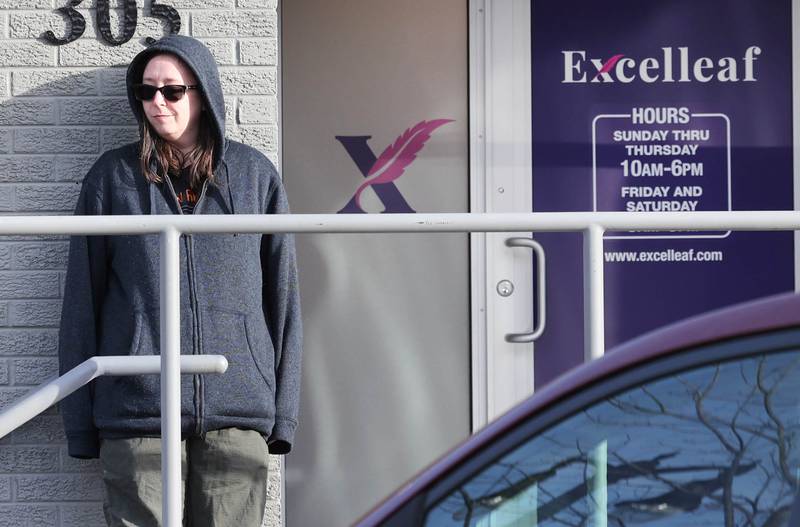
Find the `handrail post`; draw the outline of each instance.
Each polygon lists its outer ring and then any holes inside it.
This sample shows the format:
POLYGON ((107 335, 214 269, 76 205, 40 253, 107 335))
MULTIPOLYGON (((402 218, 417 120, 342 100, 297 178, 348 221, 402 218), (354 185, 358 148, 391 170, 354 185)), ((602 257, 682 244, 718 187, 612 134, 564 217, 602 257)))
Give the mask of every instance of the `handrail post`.
POLYGON ((597 224, 593 224, 583 231, 584 241, 584 341, 584 357, 586 362, 602 357, 604 353, 604 296, 603 237, 605 229, 597 224))
POLYGON ((180 258, 179 250, 180 232, 170 226, 160 233, 160 302, 161 400, 162 502, 162 522, 167 527, 180 527, 182 520, 181 487, 180 368, 180 282, 179 270, 180 258))
MULTIPOLYGON (((586 362, 602 357, 604 353, 604 262, 603 239, 605 228, 593 223, 584 232, 584 314, 585 344, 584 353, 586 362)), ((591 481, 591 493, 593 504, 591 527, 607 527, 607 441, 603 440, 598 446, 589 453, 589 463, 593 468, 593 475, 591 481)))

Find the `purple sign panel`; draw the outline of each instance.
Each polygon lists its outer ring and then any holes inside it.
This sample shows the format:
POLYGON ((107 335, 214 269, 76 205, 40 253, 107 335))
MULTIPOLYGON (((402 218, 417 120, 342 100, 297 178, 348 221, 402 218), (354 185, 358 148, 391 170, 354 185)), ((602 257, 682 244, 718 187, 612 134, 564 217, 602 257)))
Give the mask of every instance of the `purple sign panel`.
MULTIPOLYGON (((792 123, 791 0, 687 0, 587 2, 583 0, 536 0, 532 5, 533 211, 581 211, 680 212, 730 210, 789 210, 793 208, 792 123)), ((741 232, 609 232, 605 238, 606 340, 607 349, 652 329, 705 311, 795 288, 793 233, 741 232)), ((583 360, 582 238, 577 234, 536 234, 548 255, 548 327, 536 345, 536 382, 539 386, 583 360)))

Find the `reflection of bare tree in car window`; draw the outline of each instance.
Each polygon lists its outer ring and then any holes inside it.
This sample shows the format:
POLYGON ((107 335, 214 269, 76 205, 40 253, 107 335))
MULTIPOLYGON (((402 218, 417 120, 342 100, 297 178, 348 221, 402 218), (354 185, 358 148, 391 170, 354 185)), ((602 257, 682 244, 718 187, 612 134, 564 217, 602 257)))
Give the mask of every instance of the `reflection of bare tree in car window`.
POLYGON ((729 361, 677 374, 621 393, 586 409, 533 438, 478 473, 444 498, 427 516, 426 526, 581 526, 591 524, 594 515, 592 451, 601 443, 607 444, 607 525, 617 527, 648 525, 669 527, 688 526, 786 526, 798 488, 800 472, 800 412, 798 408, 800 377, 800 351, 793 351, 729 361))

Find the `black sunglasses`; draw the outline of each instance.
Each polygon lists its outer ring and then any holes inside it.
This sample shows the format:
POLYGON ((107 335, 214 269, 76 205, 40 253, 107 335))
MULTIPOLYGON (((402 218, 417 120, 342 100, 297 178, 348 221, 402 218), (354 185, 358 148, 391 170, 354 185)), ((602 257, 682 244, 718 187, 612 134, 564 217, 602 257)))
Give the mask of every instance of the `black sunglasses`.
POLYGON ((161 87, 157 87, 147 84, 135 84, 133 87, 133 92, 136 99, 140 101, 150 101, 155 97, 156 93, 160 91, 165 99, 172 102, 180 101, 188 89, 197 89, 198 85, 165 85, 161 87))

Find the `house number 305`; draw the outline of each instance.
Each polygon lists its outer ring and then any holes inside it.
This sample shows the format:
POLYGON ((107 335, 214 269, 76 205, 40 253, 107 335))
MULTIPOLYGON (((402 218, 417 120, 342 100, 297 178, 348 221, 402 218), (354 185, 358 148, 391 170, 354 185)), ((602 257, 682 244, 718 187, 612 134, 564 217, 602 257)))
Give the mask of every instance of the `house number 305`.
MULTIPOLYGON (((111 29, 109 0, 97 0, 96 17, 97 27, 103 39, 108 43, 116 46, 124 44, 132 38, 135 32, 137 24, 137 0, 123 0, 123 19, 122 32, 118 38, 113 35, 111 29)), ((63 45, 74 41, 82 36, 85 30, 86 23, 84 17, 75 8, 81 4, 84 0, 69 0, 69 4, 56 10, 69 19, 70 32, 63 38, 59 38, 50 29, 41 36, 44 40, 55 45, 63 45)), ((180 17, 176 9, 167 5, 159 4, 153 1, 150 11, 150 16, 164 19, 168 23, 170 35, 179 33, 181 26, 180 17)), ((154 39, 148 38, 146 41, 150 42, 154 39)))

